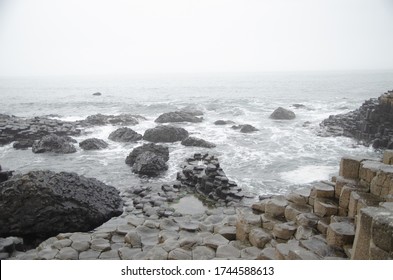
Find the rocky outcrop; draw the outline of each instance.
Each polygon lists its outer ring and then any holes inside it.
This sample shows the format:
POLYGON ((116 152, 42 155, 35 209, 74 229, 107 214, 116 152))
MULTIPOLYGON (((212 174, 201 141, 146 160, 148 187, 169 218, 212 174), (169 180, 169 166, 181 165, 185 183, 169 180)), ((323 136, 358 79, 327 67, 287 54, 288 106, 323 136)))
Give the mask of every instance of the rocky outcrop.
POLYGON ((184 185, 191 188, 195 191, 212 200, 217 201, 221 201, 226 203, 241 200, 244 196, 244 194, 234 181, 229 180, 220 166, 218 159, 207 154, 203 155, 196 153, 192 158, 188 158, 182 168, 182 171, 177 174, 177 179, 184 185))
POLYGON ((169 148, 164 146, 151 143, 149 144, 145 144, 134 149, 127 157, 125 162, 132 167, 132 171, 138 174, 150 176, 157 176, 163 171, 169 169, 166 163, 169 159, 169 148))
POLYGON ((193 137, 188 137, 183 140, 182 140, 181 144, 185 146, 203 147, 206 148, 213 148, 217 146, 214 143, 210 142, 207 141, 199 138, 193 137))
POLYGON ((139 123, 138 119, 146 119, 142 117, 142 116, 129 114, 111 115, 96 114, 94 115, 88 116, 85 120, 79 121, 78 124, 82 126, 101 126, 110 124, 115 125, 131 126, 139 123))
POLYGON ((134 142, 138 141, 142 139, 142 135, 127 127, 123 127, 116 130, 111 133, 110 134, 108 138, 113 141, 120 142, 134 142))
POLYGON ((9 180, 0 184, 0 236, 52 236, 61 232, 88 231, 100 225, 114 216, 122 214, 122 201, 117 190, 95 179, 79 176, 75 173, 44 171, 34 171, 23 175, 16 175, 9 180))
POLYGON ((202 122, 203 118, 201 117, 196 117, 192 112, 182 111, 174 111, 176 112, 171 112, 165 113, 159 116, 155 121, 155 122, 160 123, 181 122, 191 122, 193 123, 202 122))
POLYGON ((104 149, 108 147, 108 144, 103 140, 96 138, 89 138, 79 143, 79 146, 84 150, 97 150, 104 149))
POLYGON ((12 176, 13 172, 14 171, 3 171, 1 165, 0 166, 0 183, 5 181, 7 180, 12 176))
POLYGON ((0 115, 0 145, 8 144, 14 141, 17 141, 29 144, 32 144, 32 141, 41 139, 42 137, 47 135, 54 134, 61 136, 76 136, 81 134, 81 130, 77 128, 77 124, 72 122, 66 122, 54 119, 43 117, 37 117, 29 119, 12 116, 4 115, 0 115))
POLYGON ((393 148, 393 91, 389 91, 378 98, 379 99, 373 98, 366 101, 360 106, 360 108, 345 114, 330 116, 320 124, 322 130, 320 134, 322 136, 345 136, 354 138, 366 145, 372 144, 374 148, 393 148))
POLYGON ((229 120, 218 120, 213 123, 216 125, 221 125, 234 124, 234 122, 229 120))
POLYGON ((291 111, 281 107, 278 107, 270 116, 271 119, 280 120, 288 120, 295 119, 296 116, 294 112, 291 111))
POLYGON ((187 138, 189 134, 188 131, 182 128, 171 126, 163 125, 161 125, 154 128, 146 130, 143 136, 143 139, 147 141, 158 143, 159 142, 172 142, 181 141, 186 138, 187 138))
POLYGON ((71 153, 75 153, 76 149, 73 144, 69 143, 73 140, 71 139, 66 137, 58 136, 54 134, 50 134, 52 135, 43 136, 41 140, 35 142, 32 147, 32 152, 35 153, 42 153, 49 152, 65 154, 71 153))
POLYGON ((259 131, 258 129, 253 126, 248 124, 243 124, 245 125, 235 125, 231 127, 233 128, 231 129, 240 130, 240 132, 245 133, 249 133, 257 131, 259 131))

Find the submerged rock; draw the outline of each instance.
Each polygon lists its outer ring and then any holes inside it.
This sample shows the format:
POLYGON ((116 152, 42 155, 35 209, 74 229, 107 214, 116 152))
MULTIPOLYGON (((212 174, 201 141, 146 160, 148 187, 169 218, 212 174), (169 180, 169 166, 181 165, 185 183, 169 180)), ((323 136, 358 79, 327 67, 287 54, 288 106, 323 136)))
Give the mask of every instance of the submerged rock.
POLYGON ((84 150, 95 150, 104 149, 108 147, 108 144, 103 140, 96 138, 89 138, 79 143, 79 146, 84 150))
POLYGON ((69 142, 73 141, 72 137, 71 139, 66 137, 58 136, 54 134, 50 134, 52 135, 43 136, 41 140, 37 141, 33 144, 32 149, 33 153, 41 153, 50 152, 66 154, 70 153, 74 153, 76 152, 76 148, 69 142))
POLYGON ((166 163, 169 159, 169 148, 164 146, 151 143, 149 144, 145 144, 136 148, 127 156, 126 160, 126 164, 131 165, 133 172, 138 174, 152 176, 157 176, 163 171, 169 169, 166 163))
POLYGON ((120 142, 134 142, 138 141, 142 139, 142 135, 129 128, 125 127, 123 127, 114 131, 110 134, 108 138, 113 141, 120 142))
POLYGON ((124 125, 128 126, 131 125, 135 125, 139 123, 138 119, 144 119, 144 118, 138 115, 126 114, 114 115, 110 115, 97 114, 89 116, 86 119, 78 122, 81 126, 99 126, 111 124, 114 125, 124 125))
POLYGON ((171 126, 161 125, 154 128, 146 130, 143 136, 144 140, 157 143, 158 142, 172 142, 181 141, 186 138, 187 138, 189 134, 188 131, 182 128, 171 126))
POLYGON ((14 176, 9 180, 0 184, 0 235, 5 236, 15 235, 20 236, 52 236, 62 232, 69 232, 88 231, 100 225, 114 216, 122 214, 122 201, 117 190, 93 178, 87 178, 83 176, 79 176, 75 173, 44 171, 33 171, 26 174, 14 176))
POLYGON ((185 146, 193 146, 198 147, 213 148, 217 146, 214 143, 210 142, 207 141, 199 138, 193 137, 188 137, 182 141, 181 144, 185 146))
POLYGON ((290 120, 295 118, 296 117, 295 113, 289 110, 285 109, 281 107, 278 107, 270 116, 271 119, 282 120, 290 120))
POLYGON ((193 123, 202 122, 203 118, 199 117, 196 117, 192 112, 184 111, 174 111, 176 112, 171 112, 165 113, 159 116, 155 121, 155 122, 159 123, 178 122, 191 122, 193 123))
POLYGON ((216 125, 221 125, 234 124, 234 122, 229 120, 218 120, 213 123, 216 125))
POLYGON ((240 132, 245 133, 249 133, 257 131, 259 131, 258 129, 253 126, 248 124, 243 124, 245 125, 236 125, 232 126, 232 129, 238 130, 239 128, 240 132))

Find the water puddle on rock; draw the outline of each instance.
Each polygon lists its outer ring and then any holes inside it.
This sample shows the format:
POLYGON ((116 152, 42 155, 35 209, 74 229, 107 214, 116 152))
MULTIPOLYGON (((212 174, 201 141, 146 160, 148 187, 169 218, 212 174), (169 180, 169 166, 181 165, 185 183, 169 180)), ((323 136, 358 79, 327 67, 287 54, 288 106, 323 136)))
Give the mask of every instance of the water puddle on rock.
POLYGON ((205 212, 208 208, 208 207, 203 204, 197 197, 190 195, 192 196, 186 196, 182 198, 176 203, 171 205, 176 211, 184 215, 185 214, 193 215, 196 214, 201 214, 205 212))

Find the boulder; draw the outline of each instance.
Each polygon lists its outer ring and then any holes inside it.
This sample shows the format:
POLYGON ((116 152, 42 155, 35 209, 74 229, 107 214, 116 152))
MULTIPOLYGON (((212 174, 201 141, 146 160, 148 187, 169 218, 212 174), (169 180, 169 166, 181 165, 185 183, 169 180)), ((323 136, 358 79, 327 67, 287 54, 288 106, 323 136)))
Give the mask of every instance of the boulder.
POLYGON ((33 153, 41 153, 50 152, 66 154, 70 153, 74 153, 76 152, 76 148, 70 143, 70 139, 66 137, 60 136, 58 136, 54 134, 49 134, 51 135, 43 136, 41 140, 37 141, 33 144, 32 149, 33 153))
POLYGON ((95 96, 99 96, 103 95, 99 92, 95 92, 97 93, 94 93, 91 95, 95 96))
POLYGON ((138 141, 142 139, 142 135, 127 127, 123 127, 116 130, 111 133, 110 134, 108 138, 113 141, 120 142, 134 142, 138 141))
POLYGON ((181 141, 186 138, 187 138, 189 134, 188 131, 182 128, 171 126, 161 125, 154 128, 146 130, 143 136, 144 140, 157 143, 158 142, 172 142, 181 141))
POLYGON ((125 163, 132 166, 132 170, 134 173, 151 176, 157 176, 159 173, 168 169, 168 167, 166 163, 169 159, 169 148, 164 146, 151 143, 149 144, 145 144, 134 149, 127 157, 125 163))
POLYGON ((191 146, 209 148, 213 148, 217 146, 214 143, 206 141, 202 139, 194 137, 187 137, 186 139, 182 140, 181 144, 185 146, 191 146))
POLYGON ((99 126, 111 124, 114 125, 123 125, 128 126, 135 125, 139 123, 138 119, 144 119, 144 118, 138 115, 126 114, 115 115, 111 115, 95 114, 96 115, 91 115, 89 116, 84 120, 77 122, 82 126, 99 126))
POLYGON ((203 118, 201 117, 196 117, 192 112, 184 111, 176 111, 174 112, 170 112, 162 114, 155 120, 155 122, 160 123, 179 122, 191 122, 193 123, 202 122, 203 118))
POLYGON ((12 175, 13 171, 2 171, 2 168, 0 164, 0 183, 5 181, 9 179, 12 175))
POLYGON ((253 132, 258 131, 258 129, 254 127, 253 126, 248 124, 243 124, 245 125, 236 125, 232 126, 232 129, 236 129, 235 130, 239 129, 241 131, 239 132, 245 133, 249 133, 253 132))
POLYGON ((104 149, 108 147, 108 144, 104 141, 100 139, 94 138, 89 138, 79 143, 79 146, 84 150, 97 150, 104 149))
POLYGON ((271 119, 282 120, 290 120, 295 118, 296 117, 295 113, 289 110, 285 109, 281 107, 278 107, 270 116, 271 119))
POLYGON ((16 149, 27 149, 33 146, 34 142, 34 140, 26 139, 28 140, 15 141, 13 144, 13 148, 16 149))
POLYGON ((43 237, 54 236, 61 232, 74 232, 91 230, 113 217, 121 214, 123 204, 118 190, 93 178, 88 178, 72 173, 65 172, 57 173, 50 171, 34 171, 14 176, 9 180, 0 184, 0 236, 35 236, 43 237))
POLYGON ((234 124, 234 123, 233 121, 225 120, 218 120, 213 123, 216 125, 221 125, 234 124))

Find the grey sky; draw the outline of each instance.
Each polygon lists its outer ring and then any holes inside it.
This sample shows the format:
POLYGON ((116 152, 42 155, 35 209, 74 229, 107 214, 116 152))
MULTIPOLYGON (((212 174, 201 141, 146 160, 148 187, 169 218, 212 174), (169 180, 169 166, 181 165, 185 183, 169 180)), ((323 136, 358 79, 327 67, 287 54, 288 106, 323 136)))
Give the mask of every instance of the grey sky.
POLYGON ((137 0, 0 0, 0 76, 25 75, 109 75, 154 72, 221 72, 319 70, 393 69, 393 0, 137 0))

